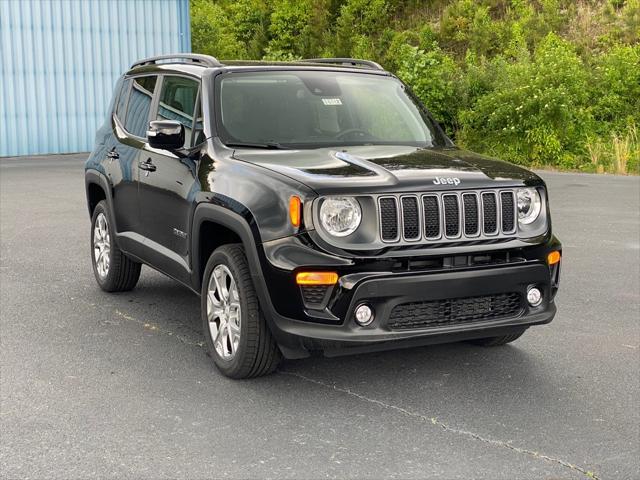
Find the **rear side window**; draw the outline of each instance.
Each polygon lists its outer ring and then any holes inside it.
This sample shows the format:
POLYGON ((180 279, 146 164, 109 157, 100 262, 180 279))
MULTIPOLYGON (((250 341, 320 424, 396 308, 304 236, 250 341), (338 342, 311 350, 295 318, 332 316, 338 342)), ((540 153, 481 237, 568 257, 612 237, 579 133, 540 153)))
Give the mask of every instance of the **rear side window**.
POLYGON ((125 128, 130 134, 145 138, 148 125, 149 114, 157 78, 156 76, 134 77, 132 85, 126 113, 125 128))
POLYGON ((124 123, 124 120, 126 111, 125 111, 129 94, 129 90, 131 83, 131 79, 129 79, 122 82, 122 85, 119 94, 118 102, 115 111, 116 115, 121 122, 124 123))
POLYGON ((158 108, 157 119, 166 120, 174 120, 180 122, 185 128, 185 147, 189 147, 192 143, 192 139, 194 132, 194 113, 196 109, 196 101, 198 96, 199 82, 187 78, 175 76, 164 76, 162 83, 158 108))

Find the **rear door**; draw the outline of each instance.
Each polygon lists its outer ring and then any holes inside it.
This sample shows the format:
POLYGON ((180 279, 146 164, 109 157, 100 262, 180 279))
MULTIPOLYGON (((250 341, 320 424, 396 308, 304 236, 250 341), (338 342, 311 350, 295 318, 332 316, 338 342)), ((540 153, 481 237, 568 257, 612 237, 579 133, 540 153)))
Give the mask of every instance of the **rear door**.
POLYGON ((189 225, 195 194, 201 189, 197 176, 198 156, 188 152, 201 138, 201 123, 196 106, 199 102, 200 81, 193 78, 175 75, 162 75, 160 82, 155 119, 176 120, 185 126, 185 141, 182 151, 172 152, 165 150, 153 149, 147 145, 140 160, 146 164, 145 170, 141 170, 139 186, 140 212, 144 231, 149 244, 160 258, 159 268, 178 279, 190 281, 188 262, 190 241, 189 235, 189 225))

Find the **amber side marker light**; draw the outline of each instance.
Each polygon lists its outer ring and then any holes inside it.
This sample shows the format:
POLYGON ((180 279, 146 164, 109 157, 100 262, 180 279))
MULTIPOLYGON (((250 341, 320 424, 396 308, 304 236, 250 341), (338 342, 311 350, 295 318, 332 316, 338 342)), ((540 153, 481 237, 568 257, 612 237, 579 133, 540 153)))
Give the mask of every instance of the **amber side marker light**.
POLYGON ((337 283, 338 279, 338 274, 334 272, 299 272, 296 276, 296 281, 298 285, 333 285, 337 283))
POLYGON ((561 256, 559 251, 554 251, 550 253, 549 252, 547 260, 549 265, 553 265, 559 262, 560 262, 561 256))
POLYGON ((291 196, 289 203, 289 215, 291 224, 295 227, 299 227, 301 223, 301 202, 300 198, 296 196, 291 196))

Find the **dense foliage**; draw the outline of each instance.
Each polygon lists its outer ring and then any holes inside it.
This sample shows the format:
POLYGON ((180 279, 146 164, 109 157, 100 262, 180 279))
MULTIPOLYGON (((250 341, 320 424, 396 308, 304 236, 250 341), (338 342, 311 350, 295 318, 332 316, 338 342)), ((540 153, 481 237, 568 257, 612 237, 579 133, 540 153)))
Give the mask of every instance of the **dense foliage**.
POLYGON ((375 60, 407 82, 460 146, 522 164, 622 173, 639 171, 640 149, 637 129, 640 124, 640 0, 191 0, 193 50, 223 58, 285 60, 325 56, 365 58, 375 60))

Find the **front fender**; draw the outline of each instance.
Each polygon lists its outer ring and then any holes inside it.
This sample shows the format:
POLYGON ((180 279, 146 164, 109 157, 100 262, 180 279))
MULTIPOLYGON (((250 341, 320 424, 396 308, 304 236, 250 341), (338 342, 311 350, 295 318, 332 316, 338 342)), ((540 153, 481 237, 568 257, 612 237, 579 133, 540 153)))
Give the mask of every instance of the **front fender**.
MULTIPOLYGON (((202 273, 199 260, 201 247, 199 233, 204 222, 210 221, 223 226, 236 233, 242 241, 256 287, 259 281, 263 281, 257 246, 261 243, 260 236, 253 218, 250 212, 235 202, 234 209, 219 204, 207 203, 201 203, 197 205, 193 215, 191 240, 192 276, 192 283, 195 289, 199 291, 201 286, 201 279, 202 273)), ((222 203, 226 203, 223 198, 218 200, 222 203)))

